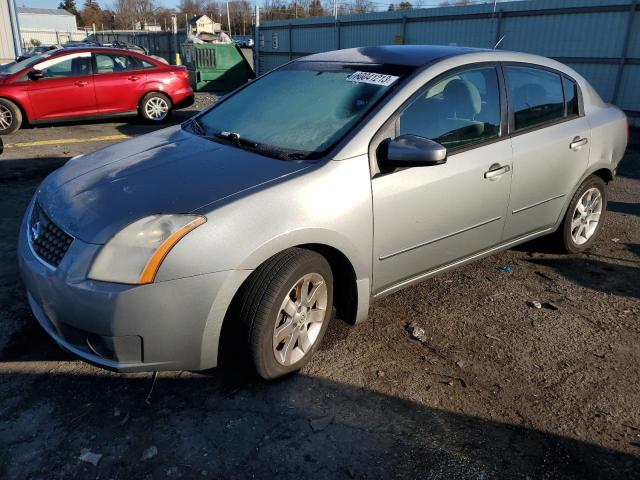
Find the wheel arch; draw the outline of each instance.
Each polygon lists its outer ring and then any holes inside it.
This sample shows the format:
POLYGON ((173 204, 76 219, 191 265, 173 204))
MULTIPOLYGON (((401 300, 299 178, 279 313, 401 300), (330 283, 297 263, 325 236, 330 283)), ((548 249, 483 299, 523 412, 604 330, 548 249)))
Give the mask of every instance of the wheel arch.
MULTIPOLYGON (((254 270, 289 248, 300 248, 313 251, 323 256, 329 263, 334 274, 334 303, 337 318, 350 324, 354 324, 366 317, 370 300, 369 279, 357 279, 356 271, 352 262, 345 253, 336 247, 325 243, 300 243, 274 252, 269 256, 263 259, 253 270, 236 270, 237 274, 230 282, 235 283, 232 294, 227 288, 225 307, 217 306, 218 311, 223 310, 223 315, 216 315, 217 319, 210 317, 211 324, 207 325, 207 329, 213 328, 217 331, 209 338, 215 338, 217 342, 215 356, 208 355, 209 361, 203 362, 205 368, 213 367, 221 363, 225 357, 234 355, 244 347, 238 344, 239 338, 238 328, 239 324, 234 317, 237 313, 239 299, 241 290, 246 284, 254 270)), ((213 345, 209 342, 204 342, 210 349, 213 345)))
POLYGON ((15 98, 6 96, 0 96, 0 99, 3 99, 9 101, 13 103, 17 106, 21 113, 22 117, 22 125, 28 124, 30 119, 27 111, 23 105, 21 101, 15 98))
POLYGON ((171 103, 171 108, 175 104, 174 100, 170 94, 164 90, 157 86, 152 86, 151 88, 147 88, 143 91, 139 97, 137 104, 138 112, 142 106, 142 102, 146 95, 153 93, 158 93, 163 95, 167 97, 171 103))
POLYGON ((554 226, 554 230, 558 229, 562 223, 572 199, 580 187, 590 176, 594 175, 601 178, 607 185, 614 179, 614 175, 612 169, 601 165, 594 165, 592 168, 588 169, 585 173, 567 195, 564 206, 563 207, 561 213, 554 226))

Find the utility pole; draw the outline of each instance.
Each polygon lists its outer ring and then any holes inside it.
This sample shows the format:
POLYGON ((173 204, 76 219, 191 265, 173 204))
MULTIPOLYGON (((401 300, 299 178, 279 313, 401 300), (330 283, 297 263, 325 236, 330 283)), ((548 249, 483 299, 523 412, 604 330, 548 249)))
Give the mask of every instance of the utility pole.
POLYGON ((337 0, 333 0, 333 14, 335 19, 337 19, 338 13, 338 11, 337 0))
POLYGON ((232 34, 230 19, 229 7, 229 3, 227 0, 226 5, 227 14, 228 30, 228 34, 230 38, 232 34))

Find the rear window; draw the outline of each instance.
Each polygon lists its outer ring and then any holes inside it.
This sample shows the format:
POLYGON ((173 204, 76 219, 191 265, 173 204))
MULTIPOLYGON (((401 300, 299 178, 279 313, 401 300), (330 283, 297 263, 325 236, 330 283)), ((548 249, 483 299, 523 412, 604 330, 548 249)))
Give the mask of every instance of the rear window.
POLYGON ((98 74, 120 72, 140 69, 139 64, 133 57, 129 55, 109 53, 96 53, 95 57, 97 72, 98 74))
POLYGON ((545 70, 529 67, 506 66, 505 71, 514 112, 515 130, 522 130, 558 120, 564 117, 565 111, 562 78, 559 74, 545 70))

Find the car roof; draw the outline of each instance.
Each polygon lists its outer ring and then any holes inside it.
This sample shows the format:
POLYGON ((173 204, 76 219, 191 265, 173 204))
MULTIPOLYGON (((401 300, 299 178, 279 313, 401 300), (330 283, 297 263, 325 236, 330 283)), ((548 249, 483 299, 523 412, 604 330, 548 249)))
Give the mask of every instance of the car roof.
POLYGON ((456 46, 422 45, 390 45, 386 46, 380 46, 353 48, 326 52, 309 55, 298 60, 299 61, 355 63, 387 64, 404 65, 417 67, 426 65, 438 60, 471 53, 490 52, 494 50, 456 46))
POLYGON ((84 44, 86 45, 75 45, 63 46, 60 50, 60 52, 77 51, 114 51, 123 53, 127 52, 128 53, 137 53, 143 55, 142 53, 123 48, 114 47, 98 46, 99 45, 94 46, 84 44))

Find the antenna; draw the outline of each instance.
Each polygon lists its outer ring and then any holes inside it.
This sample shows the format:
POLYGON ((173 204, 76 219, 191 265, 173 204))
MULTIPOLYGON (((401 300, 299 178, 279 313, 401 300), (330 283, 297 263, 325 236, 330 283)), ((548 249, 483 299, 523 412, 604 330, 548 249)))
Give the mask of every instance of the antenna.
POLYGON ((493 49, 495 50, 503 40, 505 37, 505 35, 503 35, 497 42, 494 46, 493 49))

